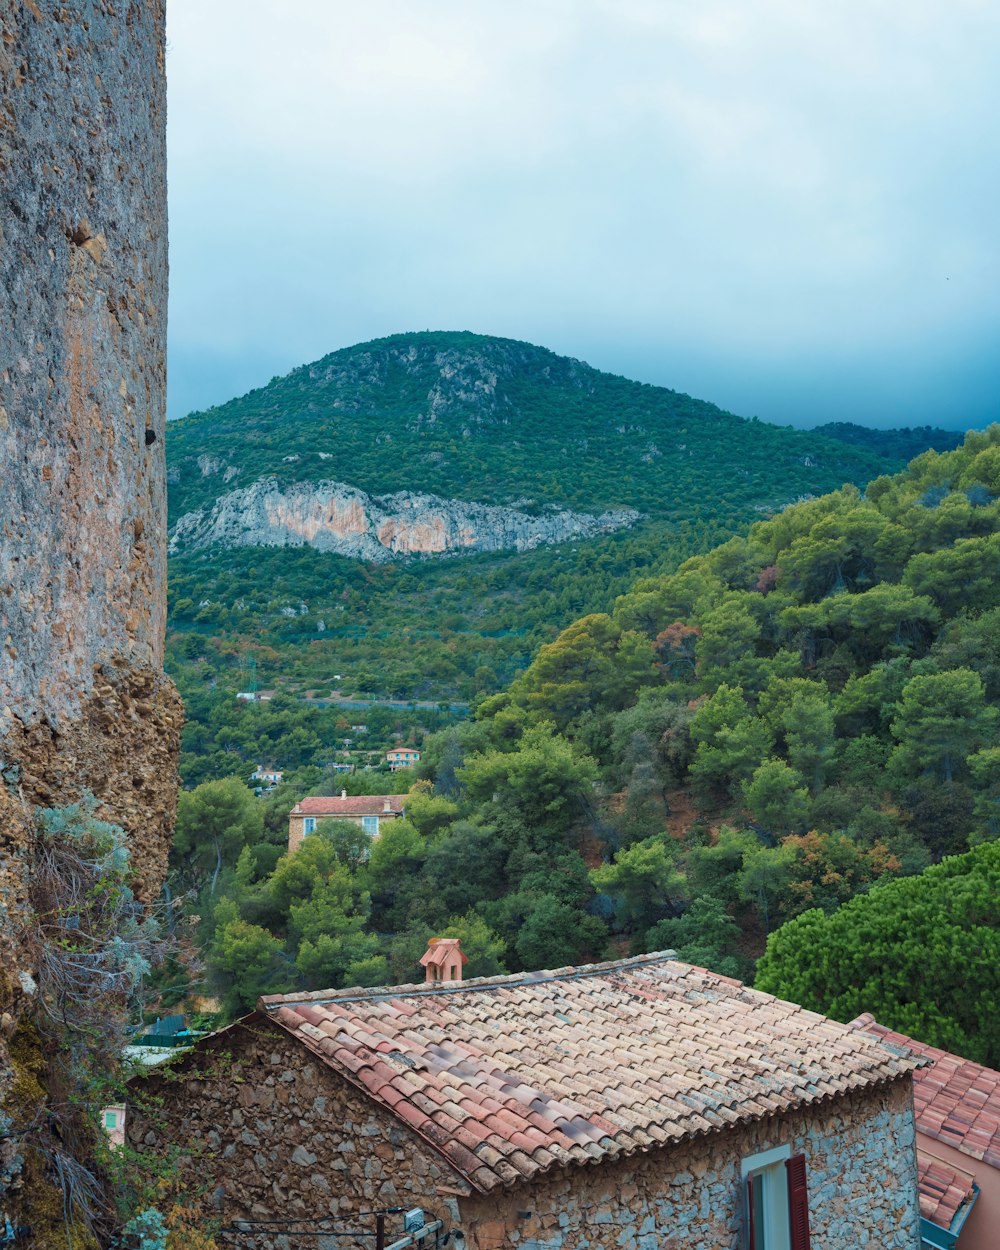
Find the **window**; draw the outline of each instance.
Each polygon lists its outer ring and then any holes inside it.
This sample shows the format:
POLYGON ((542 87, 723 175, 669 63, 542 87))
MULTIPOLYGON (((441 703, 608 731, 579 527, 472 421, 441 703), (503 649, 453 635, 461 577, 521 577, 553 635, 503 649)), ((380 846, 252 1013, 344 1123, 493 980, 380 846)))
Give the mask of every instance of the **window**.
POLYGON ((116 1129, 117 1125, 117 1114, 113 1111, 105 1111, 105 1127, 110 1130, 116 1129))
POLYGON ((781 1146, 743 1160, 740 1168, 743 1185, 747 1250, 810 1250, 805 1156, 792 1156, 788 1146, 781 1146))
POLYGON ((316 819, 312 817, 305 817, 303 821, 303 833, 306 835, 314 833, 316 825, 316 819))
POLYGON ((378 834, 379 824, 379 818, 376 816, 364 816, 362 819, 362 828, 364 833, 373 837, 378 834))

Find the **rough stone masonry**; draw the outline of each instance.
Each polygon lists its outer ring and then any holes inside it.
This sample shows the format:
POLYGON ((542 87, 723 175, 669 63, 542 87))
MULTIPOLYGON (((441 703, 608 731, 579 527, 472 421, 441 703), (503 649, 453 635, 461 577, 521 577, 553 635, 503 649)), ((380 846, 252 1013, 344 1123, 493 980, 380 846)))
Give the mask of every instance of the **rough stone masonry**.
MULTIPOLYGON (((428 1141, 260 1016, 248 1016, 189 1052, 168 1079, 156 1071, 132 1082, 126 1133, 132 1147, 153 1156, 179 1147, 182 1175, 200 1194, 195 1200, 206 1220, 213 1215, 227 1222, 332 1217, 346 1229, 371 1234, 371 1211, 381 1206, 420 1207, 464 1232, 466 1250, 739 1250, 745 1244, 740 1163, 746 1157, 782 1144, 807 1156, 812 1250, 915 1250, 919 1244, 915 1139, 910 1078, 844 1092, 821 1102, 610 1160, 556 1167, 533 1179, 479 1195, 428 1141)), ((259 1225, 251 1241, 260 1250, 288 1250, 289 1239, 259 1225)))
POLYGON ((0 649, 0 1106, 13 1082, 10 1051, 31 995, 32 962, 24 943, 26 888, 32 868, 33 808, 60 806, 91 790, 105 817, 127 829, 142 893, 150 897, 160 889, 174 813, 181 703, 162 671, 166 558, 164 429, 167 256, 166 220, 164 0, 0 0, 0 649))

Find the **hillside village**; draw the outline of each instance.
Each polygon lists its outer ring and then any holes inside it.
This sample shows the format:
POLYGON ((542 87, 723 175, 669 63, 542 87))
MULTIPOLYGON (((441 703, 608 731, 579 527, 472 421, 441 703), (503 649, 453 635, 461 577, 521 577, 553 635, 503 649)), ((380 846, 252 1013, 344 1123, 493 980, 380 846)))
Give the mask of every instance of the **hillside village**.
POLYGON ((935 430, 784 430, 512 340, 460 333, 403 334, 332 354, 234 402, 166 426, 165 20, 162 3, 76 12, 28 3, 2 16, 4 256, 0 261, 4 588, 0 755, 0 1245, 48 1250, 208 1250, 360 1245, 380 1250, 996 1250, 1000 1225, 1000 425, 952 437, 935 430), (370 435, 390 410, 401 420, 391 454, 370 435))

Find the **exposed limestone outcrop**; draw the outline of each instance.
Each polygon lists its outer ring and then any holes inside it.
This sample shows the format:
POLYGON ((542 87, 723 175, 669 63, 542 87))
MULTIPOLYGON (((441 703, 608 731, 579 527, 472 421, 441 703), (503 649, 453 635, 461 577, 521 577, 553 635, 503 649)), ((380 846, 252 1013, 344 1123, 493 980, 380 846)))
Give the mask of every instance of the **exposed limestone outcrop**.
POLYGON ((633 525, 640 515, 632 510, 614 510, 597 515, 553 509, 534 515, 511 508, 405 492, 373 497, 352 486, 336 482, 300 483, 284 487, 271 477, 223 495, 211 507, 184 515, 174 525, 170 539, 170 552, 211 547, 269 546, 308 546, 376 563, 411 554, 440 554, 459 551, 526 551, 542 545, 591 536, 633 525))
MULTIPOLYGON (((0 172, 0 646, 0 1021, 0 1110, 16 1089, 15 1115, 33 1118, 10 1038, 30 1035, 34 973, 26 902, 35 851, 34 808, 64 806, 89 791, 99 799, 101 816, 126 828, 143 895, 158 893, 174 818, 177 754, 182 714, 178 695, 162 673, 166 569, 164 430, 167 253, 166 249, 164 0, 122 4, 101 0, 69 7, 51 0, 25 0, 0 6, 0 172)), ((22 1183, 25 1171, 5 1172, 11 1149, 27 1150, 31 1138, 0 1140, 0 1215, 32 1226, 31 1245, 48 1247, 50 1208, 56 1236, 66 1243, 62 1201, 22 1183)), ((62 1060, 50 1049, 32 1079, 42 1091, 62 1060)))

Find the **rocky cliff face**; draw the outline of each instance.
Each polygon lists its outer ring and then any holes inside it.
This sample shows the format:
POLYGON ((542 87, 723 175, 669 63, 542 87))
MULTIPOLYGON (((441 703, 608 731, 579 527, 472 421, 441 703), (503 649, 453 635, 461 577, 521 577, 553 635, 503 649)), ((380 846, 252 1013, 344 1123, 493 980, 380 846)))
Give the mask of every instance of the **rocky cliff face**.
POLYGON ((307 546, 377 563, 408 554, 440 554, 458 551, 527 551, 537 546, 592 536, 634 524, 640 514, 632 510, 614 510, 597 515, 552 509, 536 516, 515 509, 404 492, 375 497, 346 484, 335 482, 301 483, 283 488, 272 478, 225 494, 210 508, 185 514, 171 529, 170 552, 211 547, 266 546, 307 546))
MULTIPOLYGON (((29 1028, 34 967, 26 902, 35 849, 34 808, 64 805, 89 790, 99 798, 101 815, 127 829, 142 891, 152 896, 160 886, 173 819, 181 710, 176 693, 161 673, 165 609, 165 472, 163 455, 167 260, 166 256, 164 15, 162 0, 135 3, 99 0, 68 7, 50 0, 0 5, 0 171, 0 527, 0 762, 0 1103, 19 1088, 16 1116, 30 1116, 23 1074, 12 1065, 6 1039, 29 1028)), ((0 1215, 30 1204, 31 1195, 0 1158, 0 1215)), ((47 1245, 42 1217, 28 1213, 36 1246, 47 1245)))

